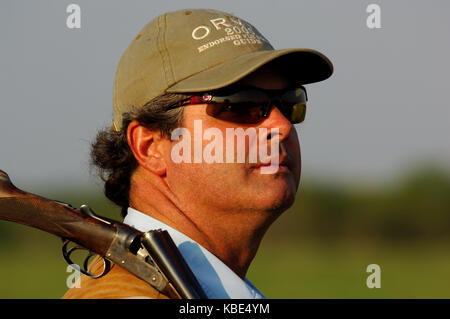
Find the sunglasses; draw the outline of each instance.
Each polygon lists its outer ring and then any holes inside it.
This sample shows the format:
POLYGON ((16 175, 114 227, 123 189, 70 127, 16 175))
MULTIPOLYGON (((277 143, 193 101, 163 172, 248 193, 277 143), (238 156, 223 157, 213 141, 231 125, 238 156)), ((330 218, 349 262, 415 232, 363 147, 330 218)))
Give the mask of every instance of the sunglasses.
POLYGON ((182 100, 168 108, 169 109, 190 105, 208 104, 206 111, 208 115, 223 120, 237 123, 256 124, 268 117, 273 106, 277 107, 286 118, 293 124, 304 122, 306 112, 307 92, 303 86, 282 90, 268 90, 251 87, 241 87, 237 88, 231 87, 214 91, 210 93, 194 96, 182 100))

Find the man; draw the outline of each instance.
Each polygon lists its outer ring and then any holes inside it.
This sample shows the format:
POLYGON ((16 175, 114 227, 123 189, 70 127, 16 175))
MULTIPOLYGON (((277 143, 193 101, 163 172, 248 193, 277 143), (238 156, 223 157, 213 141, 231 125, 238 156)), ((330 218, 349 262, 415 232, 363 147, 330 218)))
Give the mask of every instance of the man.
MULTIPOLYGON (((112 128, 99 133, 93 145, 91 156, 94 164, 98 166, 105 181, 105 195, 121 207, 126 223, 142 231, 161 228, 169 232, 209 298, 264 298, 263 294, 245 277, 250 264, 267 229, 294 201, 300 178, 300 148, 294 124, 303 121, 307 93, 302 85, 323 80, 332 75, 332 63, 321 53, 308 49, 274 50, 268 41, 249 23, 230 14, 214 10, 192 9, 167 13, 158 17, 145 26, 123 54, 116 72, 113 97, 114 118, 112 128)), ((116 265, 106 277, 95 280, 83 277, 80 288, 73 288, 66 293, 65 298, 124 298, 133 297, 166 298, 148 285, 116 265)), ((99 263, 94 263, 92 269, 100 267, 99 263)))

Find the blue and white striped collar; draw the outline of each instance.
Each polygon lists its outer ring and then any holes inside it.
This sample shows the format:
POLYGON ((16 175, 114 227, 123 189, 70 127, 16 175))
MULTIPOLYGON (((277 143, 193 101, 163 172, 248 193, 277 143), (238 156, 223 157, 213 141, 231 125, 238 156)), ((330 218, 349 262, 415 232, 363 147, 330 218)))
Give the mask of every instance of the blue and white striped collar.
POLYGON ((262 299, 266 297, 246 278, 243 280, 219 259, 199 244, 182 233, 160 221, 136 210, 132 208, 128 208, 127 214, 124 220, 124 223, 135 228, 140 231, 144 232, 155 229, 160 229, 167 230, 207 295, 210 299, 262 299))

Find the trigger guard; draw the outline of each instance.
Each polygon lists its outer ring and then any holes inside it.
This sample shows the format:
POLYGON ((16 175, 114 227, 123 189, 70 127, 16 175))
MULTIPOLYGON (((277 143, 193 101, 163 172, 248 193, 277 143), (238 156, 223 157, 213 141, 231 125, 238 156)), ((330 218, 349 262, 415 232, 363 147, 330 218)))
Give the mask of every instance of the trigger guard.
POLYGON ((88 250, 84 247, 76 246, 71 248, 67 252, 67 246, 71 241, 67 239, 64 242, 62 248, 63 257, 68 264, 74 269, 91 278, 96 279, 100 278, 107 274, 111 269, 111 263, 109 260, 102 257, 103 261, 103 270, 101 274, 95 275, 87 271, 88 262, 91 257, 96 255, 90 251, 88 255, 85 259, 83 263, 83 269, 78 265, 71 260, 70 256, 74 251, 79 250, 88 250), (77 265, 78 270, 71 265, 77 265))

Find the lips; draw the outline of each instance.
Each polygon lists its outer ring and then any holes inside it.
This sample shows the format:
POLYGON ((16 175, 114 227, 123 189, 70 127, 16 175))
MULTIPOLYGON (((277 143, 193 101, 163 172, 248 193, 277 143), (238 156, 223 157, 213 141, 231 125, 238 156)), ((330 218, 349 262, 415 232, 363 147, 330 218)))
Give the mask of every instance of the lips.
POLYGON ((290 169, 291 169, 291 161, 287 155, 285 154, 284 154, 280 156, 279 157, 278 161, 272 160, 270 160, 266 163, 257 163, 253 165, 251 165, 251 168, 256 169, 261 168, 259 167, 272 166, 270 165, 276 166, 274 165, 277 161, 278 163, 279 168, 280 167, 284 166, 290 169))

